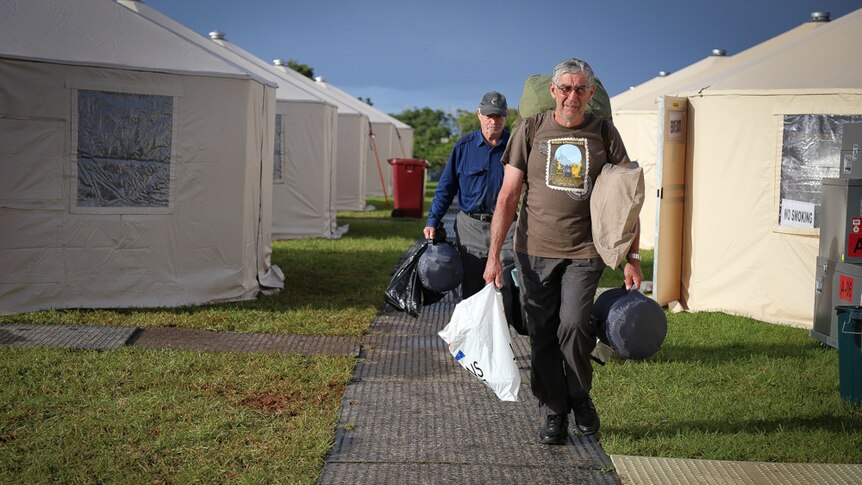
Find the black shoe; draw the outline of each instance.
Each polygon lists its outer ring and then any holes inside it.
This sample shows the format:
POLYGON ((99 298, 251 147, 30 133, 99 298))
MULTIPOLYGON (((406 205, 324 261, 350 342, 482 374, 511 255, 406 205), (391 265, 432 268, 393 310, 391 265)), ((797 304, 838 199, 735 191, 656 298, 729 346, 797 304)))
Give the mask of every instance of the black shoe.
POLYGON ((541 444, 554 445, 564 444, 565 440, 568 435, 568 419, 566 414, 555 414, 553 415, 548 415, 544 426, 541 430, 539 435, 541 444))
POLYGON ((590 435, 594 434, 599 430, 600 424, 600 419, 590 397, 585 398, 574 402, 573 407, 573 412, 578 430, 585 435, 590 435))

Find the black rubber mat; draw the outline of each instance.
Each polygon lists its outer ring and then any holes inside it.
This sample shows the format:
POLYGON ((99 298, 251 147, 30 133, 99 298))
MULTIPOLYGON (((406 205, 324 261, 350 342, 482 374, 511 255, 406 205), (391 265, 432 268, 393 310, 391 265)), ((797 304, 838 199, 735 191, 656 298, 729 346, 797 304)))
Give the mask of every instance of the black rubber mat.
POLYGON ((220 332, 199 329, 167 328, 141 328, 129 342, 129 345, 160 349, 217 351, 226 352, 275 352, 296 353, 306 355, 320 354, 335 355, 359 355, 359 339, 348 337, 303 335, 220 332))
POLYGON ((78 325, 19 324, 0 324, 0 345, 12 347, 28 347, 41 346, 67 348, 94 349, 111 349, 123 346, 136 330, 134 327, 117 327, 78 325))
POLYGON ((551 465, 578 468, 604 468, 612 466, 610 460, 599 447, 595 438, 570 434, 568 446, 547 446, 537 443, 538 429, 541 423, 534 401, 522 385, 518 402, 501 402, 491 391, 478 381, 460 382, 399 382, 361 381, 348 387, 341 410, 341 422, 330 462, 421 463, 468 463, 506 466, 516 463, 526 466, 551 465))
POLYGON ((442 301, 423 309, 422 317, 414 318, 388 307, 375 318, 370 335, 363 339, 363 349, 354 382, 348 386, 343 400, 334 447, 328 457, 319 484, 438 483, 579 483, 620 484, 613 465, 595 437, 585 437, 571 433, 565 446, 546 446, 538 443, 538 432, 543 420, 529 388, 529 342, 511 331, 513 346, 521 372, 522 382, 517 402, 501 402, 492 391, 458 365, 437 333, 448 323, 456 302, 451 295, 442 301))
POLYGON ((271 352, 294 353, 305 355, 323 354, 359 356, 360 344, 359 339, 351 337, 227 332, 169 327, 147 328, 79 325, 25 324, 1 324, 0 329, 0 346, 19 347, 45 346, 52 347, 105 350, 118 348, 124 345, 158 349, 216 351, 225 352, 271 352))
POLYGON ((534 467, 526 466, 517 463, 505 466, 478 464, 398 463, 336 463, 327 465, 320 483, 355 484, 400 484, 423 485, 456 484, 461 485, 516 484, 520 485, 549 484, 569 485, 573 484, 614 485, 621 483, 614 474, 590 469, 581 469, 555 465, 534 467))

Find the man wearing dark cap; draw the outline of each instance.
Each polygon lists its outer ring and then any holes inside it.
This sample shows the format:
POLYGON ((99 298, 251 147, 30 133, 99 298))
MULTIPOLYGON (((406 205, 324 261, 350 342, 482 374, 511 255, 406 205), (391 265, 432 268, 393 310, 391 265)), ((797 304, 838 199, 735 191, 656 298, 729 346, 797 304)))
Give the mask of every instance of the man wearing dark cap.
MULTIPOLYGON (((507 100, 500 92, 490 91, 483 96, 477 109, 477 114, 481 128, 460 138, 456 143, 439 181, 429 212, 429 217, 423 232, 427 239, 433 239, 443 218, 457 193, 459 211, 456 218, 455 229, 464 269, 461 287, 461 298, 466 298, 476 293, 485 286, 483 275, 488 254, 491 222, 503 178, 504 167, 500 162, 510 135, 504 128, 508 113, 507 100)), ((513 225, 502 248, 501 259, 505 264, 513 263, 512 238, 514 231, 513 225)))

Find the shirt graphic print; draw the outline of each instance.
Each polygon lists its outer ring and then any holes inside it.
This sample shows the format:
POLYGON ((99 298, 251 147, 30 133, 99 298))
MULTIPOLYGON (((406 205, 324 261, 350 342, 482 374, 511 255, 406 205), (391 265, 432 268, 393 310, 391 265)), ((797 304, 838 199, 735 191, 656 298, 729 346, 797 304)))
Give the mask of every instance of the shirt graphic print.
POLYGON ((579 137, 568 137, 547 140, 546 184, 550 189, 565 191, 572 199, 581 200, 588 198, 592 186, 592 182, 589 176, 589 154, 588 139, 579 137))

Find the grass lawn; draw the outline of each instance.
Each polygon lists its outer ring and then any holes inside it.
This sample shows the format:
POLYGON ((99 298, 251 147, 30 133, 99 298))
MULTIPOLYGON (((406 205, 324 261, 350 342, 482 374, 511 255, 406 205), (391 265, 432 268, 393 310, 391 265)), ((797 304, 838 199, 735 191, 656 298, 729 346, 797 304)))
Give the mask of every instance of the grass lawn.
MULTIPOLYGON (((253 482, 315 483, 333 440, 339 402, 353 372, 354 358, 157 351, 134 348, 105 351, 3 348, 0 356, 0 483, 89 482, 253 482)), ((669 314, 669 335, 661 351, 648 362, 614 360, 596 369, 594 397, 603 422, 601 439, 607 453, 618 454, 759 461, 862 463, 862 408, 839 399, 837 351, 822 347, 803 330, 717 313, 669 314)), ((286 271, 286 290, 280 294, 246 302, 173 309, 141 310, 56 310, 0 317, 0 322, 37 322, 145 326, 171 325, 222 330, 356 336, 364 334, 383 303, 382 294, 395 263, 420 234, 424 220, 392 219, 382 198, 368 201, 378 207, 377 211, 339 214, 338 223, 351 225, 343 239, 275 242, 273 260, 286 271)), ((619 286, 621 272, 606 270, 602 286, 619 286)), ((645 250, 643 268, 650 280, 652 254, 645 250)))
POLYGON ((669 314, 669 332, 662 349, 649 361, 639 362, 614 359, 603 367, 596 366, 593 396, 602 419, 601 443, 609 454, 755 461, 826 463, 862 463, 862 407, 845 402, 839 397, 837 352, 809 337, 806 330, 769 324, 746 318, 716 312, 669 314))
MULTIPOLYGON (((353 377, 354 357, 300 356, 145 350, 137 348, 102 351, 2 348, 0 356, 0 483, 95 482, 149 483, 201 482, 316 483, 332 441, 344 385, 353 377)), ((171 326, 252 332, 361 336, 366 331, 383 304, 382 295, 394 265, 420 234, 424 220, 390 218, 384 199, 370 199, 380 210, 339 214, 338 225, 350 224, 350 231, 340 240, 311 239, 273 242, 273 262, 285 270, 285 292, 251 301, 181 308, 94 310, 55 310, 0 316, 0 323, 67 323, 150 327, 171 326)))
POLYGON ((125 348, 111 351, 72 351, 53 349, 3 349, 0 364, 0 483, 315 483, 332 440, 342 393, 353 374, 353 357, 306 357, 271 354, 241 354, 161 351, 125 348))

